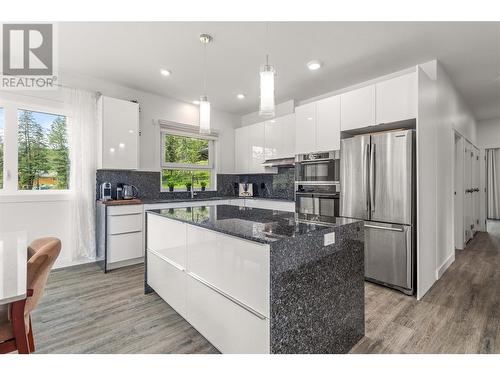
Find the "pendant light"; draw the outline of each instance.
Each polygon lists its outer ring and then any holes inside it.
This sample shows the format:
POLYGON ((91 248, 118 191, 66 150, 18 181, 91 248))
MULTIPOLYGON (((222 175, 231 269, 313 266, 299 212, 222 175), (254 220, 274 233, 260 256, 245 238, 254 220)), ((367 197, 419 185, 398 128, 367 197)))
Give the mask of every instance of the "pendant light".
POLYGON ((210 35, 206 34, 201 34, 199 38, 201 43, 204 45, 204 71, 203 94, 200 98, 199 109, 199 130, 200 134, 210 134, 210 114, 211 110, 210 105, 206 92, 206 86, 207 65, 206 50, 207 46, 213 39, 210 35))
MULTIPOLYGON (((275 70, 273 66, 269 64, 269 56, 270 55, 266 54, 266 64, 261 68, 260 73, 260 106, 259 115, 267 117, 275 117, 275 70)), ((266 24, 266 42, 268 39, 268 24, 266 24)))

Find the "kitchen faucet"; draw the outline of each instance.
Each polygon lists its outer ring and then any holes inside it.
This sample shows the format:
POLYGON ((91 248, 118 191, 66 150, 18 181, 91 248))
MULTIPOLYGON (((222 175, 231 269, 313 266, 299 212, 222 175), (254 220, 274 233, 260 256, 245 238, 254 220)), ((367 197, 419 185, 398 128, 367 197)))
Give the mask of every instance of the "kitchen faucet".
POLYGON ((194 184, 195 178, 193 174, 191 174, 191 187, 190 191, 191 195, 191 199, 194 199, 197 195, 198 194, 194 192, 194 184))

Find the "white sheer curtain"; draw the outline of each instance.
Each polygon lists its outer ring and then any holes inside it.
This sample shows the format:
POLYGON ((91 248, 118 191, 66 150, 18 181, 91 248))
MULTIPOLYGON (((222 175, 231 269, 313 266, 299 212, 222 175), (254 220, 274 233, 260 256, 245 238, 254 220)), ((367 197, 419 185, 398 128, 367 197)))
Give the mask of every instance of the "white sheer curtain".
POLYGON ((71 204, 71 212, 74 241, 75 245, 72 257, 74 261, 96 260, 95 223, 96 180, 97 138, 98 119, 97 114, 97 93, 76 89, 67 89, 71 113, 69 129, 69 137, 71 157, 71 185, 74 195, 71 204))
POLYGON ((486 149, 487 155, 487 219, 500 219, 500 149, 486 149))

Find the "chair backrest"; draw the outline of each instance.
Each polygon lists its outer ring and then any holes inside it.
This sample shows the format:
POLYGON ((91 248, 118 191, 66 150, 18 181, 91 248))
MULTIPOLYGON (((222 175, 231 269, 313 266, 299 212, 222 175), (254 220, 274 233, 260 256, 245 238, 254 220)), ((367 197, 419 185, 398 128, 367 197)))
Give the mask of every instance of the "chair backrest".
POLYGON ((59 239, 52 237, 48 237, 35 240, 28 246, 27 281, 27 288, 33 290, 33 295, 27 299, 25 307, 25 316, 34 310, 43 294, 44 289, 48 278, 49 273, 61 250, 61 242, 59 239))

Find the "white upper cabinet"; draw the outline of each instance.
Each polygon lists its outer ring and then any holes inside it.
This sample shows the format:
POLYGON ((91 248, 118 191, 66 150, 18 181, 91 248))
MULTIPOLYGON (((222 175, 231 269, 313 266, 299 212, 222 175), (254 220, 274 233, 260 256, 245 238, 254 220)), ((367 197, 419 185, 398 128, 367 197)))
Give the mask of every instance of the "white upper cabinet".
POLYGON ((241 127, 236 129, 235 130, 235 172, 240 173, 246 173, 248 170, 250 162, 248 141, 248 127, 241 127))
POLYGON ((98 168, 107 169, 138 169, 139 165, 139 104, 128 101, 112 98, 111 97, 101 96, 99 100, 100 123, 99 136, 98 163, 98 168))
POLYGON ((305 104, 295 108, 296 131, 295 132, 295 154, 307 153, 316 151, 316 102, 305 104))
POLYGON ((265 147, 265 122, 258 123, 248 126, 248 135, 250 163, 248 173, 264 173, 265 169, 262 164, 264 163, 265 159, 265 155, 264 151, 265 147))
POLYGON ((279 117, 265 122, 265 160, 273 159, 295 157, 295 114, 290 114, 285 116, 279 117))
POLYGON ((380 124, 416 118, 417 106, 417 91, 416 72, 408 74, 384 81, 376 84, 376 123, 380 124))
POLYGON ((376 124, 376 100, 375 85, 372 85, 364 87, 351 91, 347 92, 341 95, 341 129, 342 131, 371 126, 376 124))
POLYGON ((316 102, 316 144, 315 151, 328 151, 340 149, 340 96, 335 96, 323 99, 316 102))

